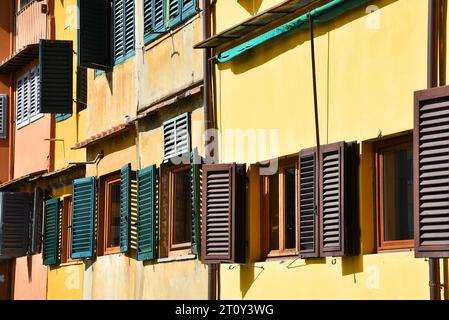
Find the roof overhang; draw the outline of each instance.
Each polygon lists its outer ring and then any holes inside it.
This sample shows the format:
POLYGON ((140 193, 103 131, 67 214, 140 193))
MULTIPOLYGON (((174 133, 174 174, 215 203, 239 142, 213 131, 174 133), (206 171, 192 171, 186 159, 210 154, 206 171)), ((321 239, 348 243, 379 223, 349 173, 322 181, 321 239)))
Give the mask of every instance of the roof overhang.
POLYGON ((99 143, 107 139, 109 139, 115 136, 128 131, 129 130, 135 127, 134 123, 130 121, 131 122, 124 123, 113 127, 107 130, 103 131, 96 135, 92 136, 85 140, 78 143, 73 147, 70 149, 75 150, 89 147, 91 146, 99 143))
POLYGON ((35 59, 39 57, 39 44, 30 44, 20 49, 10 56, 4 60, 0 62, 0 74, 3 74, 15 72, 21 69, 25 65, 29 63, 35 59))
POLYGON ((213 36, 200 42, 194 46, 195 49, 220 47, 224 50, 242 43, 261 34, 277 27, 312 10, 330 3, 333 0, 286 0, 280 4, 262 12, 244 21, 213 36))

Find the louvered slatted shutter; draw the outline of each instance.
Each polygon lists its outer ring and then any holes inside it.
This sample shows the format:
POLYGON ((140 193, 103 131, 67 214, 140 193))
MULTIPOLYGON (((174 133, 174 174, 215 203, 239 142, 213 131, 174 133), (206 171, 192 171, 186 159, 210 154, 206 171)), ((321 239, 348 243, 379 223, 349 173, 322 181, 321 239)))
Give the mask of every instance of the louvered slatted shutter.
POLYGON ((153 260, 157 258, 156 239, 156 165, 146 168, 137 171, 138 197, 138 204, 137 249, 137 260, 141 261, 148 260, 153 260))
POLYGON ((7 118, 8 111, 7 106, 7 95, 3 94, 0 94, 0 139, 6 139, 7 135, 7 125, 8 127, 7 118))
POLYGON ((131 166, 132 165, 128 164, 121 168, 120 189, 120 252, 125 253, 129 251, 130 243, 130 230, 131 208, 131 166))
POLYGON ((124 22, 125 22, 124 29, 124 53, 125 55, 130 54, 134 52, 135 46, 135 36, 134 27, 135 23, 134 18, 135 17, 134 10, 134 0, 125 0, 125 11, 124 22))
POLYGON ((83 67, 77 67, 77 102, 83 104, 83 105, 87 105, 87 98, 88 91, 87 81, 88 83, 87 74, 87 68, 83 67))
POLYGON ((183 21, 190 17, 190 16, 196 12, 197 8, 197 0, 178 0, 181 2, 182 10, 182 17, 181 17, 183 21))
POLYGON ((124 0, 114 0, 114 59, 117 60, 124 56, 124 0))
POLYGON ((171 27, 175 25, 181 21, 181 4, 182 0, 169 0, 168 5, 169 3, 168 12, 169 26, 171 27))
POLYGON ((71 259, 86 258, 91 258, 94 254, 95 233, 96 211, 96 180, 93 176, 86 178, 74 180, 72 188, 73 192, 71 240, 71 259))
POLYGON ((320 150, 320 176, 321 180, 320 187, 320 248, 321 256, 345 256, 358 254, 359 249, 358 202, 357 182, 358 180, 358 156, 355 143, 347 144, 343 142, 322 146, 320 150))
POLYGON ((39 112, 55 114, 59 113, 68 114, 72 114, 73 70, 73 41, 51 40, 42 40, 41 38, 39 49, 40 92, 39 112))
POLYGON ((16 126, 19 127, 22 123, 24 119, 23 116, 24 100, 23 85, 23 81, 24 80, 20 79, 17 81, 16 92, 16 126))
POLYGON ((58 198, 56 198, 45 201, 44 231, 43 256, 43 265, 54 265, 59 263, 59 232, 60 210, 60 202, 58 198))
POLYGON ((191 245, 193 254, 199 254, 201 251, 201 213, 202 197, 201 193, 202 187, 202 171, 201 158, 198 153, 196 148, 192 151, 190 171, 191 189, 192 213, 192 234, 191 245))
POLYGON ((413 175, 414 183, 414 224, 415 252, 416 257, 449 257, 449 86, 415 92, 414 125, 414 171, 413 175))
POLYGON ((39 253, 41 249, 42 229, 42 217, 43 201, 43 197, 42 190, 37 187, 34 191, 33 211, 31 225, 31 237, 30 250, 29 250, 31 254, 35 254, 39 253))
POLYGON ((316 148, 312 148, 310 149, 302 150, 299 155, 299 198, 299 224, 298 228, 299 242, 299 256, 302 258, 312 258, 319 257, 319 241, 317 223, 318 218, 317 213, 317 195, 318 193, 316 180, 317 178, 317 165, 316 148))
POLYGON ((202 224, 202 251, 201 258, 204 263, 244 263, 245 259, 245 213, 246 183, 245 176, 246 170, 244 165, 227 164, 221 165, 203 165, 203 199, 202 203, 203 207, 202 224))
POLYGON ((37 71, 36 69, 29 73, 29 80, 28 87, 30 99, 29 100, 29 112, 30 122, 38 113, 38 109, 37 111, 38 106, 37 99, 38 85, 37 87, 38 82, 38 78, 37 71))
POLYGON ((78 0, 79 12, 79 24, 78 34, 79 38, 78 47, 78 65, 87 68, 91 68, 103 70, 107 70, 111 68, 111 61, 110 26, 110 0, 78 0))
POLYGON ((31 200, 28 193, 2 192, 0 194, 0 257, 7 257, 11 258, 24 256, 27 255, 29 235, 29 227, 30 205, 31 200))
POLYGON ((153 0, 154 2, 152 16, 152 28, 153 32, 158 33, 162 32, 165 30, 166 8, 166 0, 153 0))
POLYGON ((190 152, 190 118, 189 113, 185 113, 181 115, 167 121, 163 123, 164 137, 164 161, 169 159, 177 156, 181 156, 190 152))
POLYGON ((147 37, 152 31, 152 20, 153 4, 154 0, 144 0, 143 2, 144 10, 143 8, 144 22, 144 37, 147 37))

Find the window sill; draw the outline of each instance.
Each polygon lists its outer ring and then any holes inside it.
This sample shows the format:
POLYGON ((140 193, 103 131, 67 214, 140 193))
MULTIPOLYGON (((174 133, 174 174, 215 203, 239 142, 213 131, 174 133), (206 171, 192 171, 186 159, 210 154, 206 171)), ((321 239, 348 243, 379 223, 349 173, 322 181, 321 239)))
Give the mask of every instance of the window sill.
POLYGON ((75 260, 77 261, 72 261, 61 263, 60 262, 59 267, 65 267, 70 266, 83 264, 83 261, 81 260, 75 260))
POLYGON ((414 247, 394 247, 388 248, 388 247, 386 248, 378 248, 377 253, 379 254, 386 253, 403 252, 412 252, 414 251, 414 247))
POLYGON ((197 256, 193 254, 189 254, 187 255, 179 256, 175 257, 161 258, 156 261, 159 263, 166 263, 178 261, 183 261, 194 260, 198 257, 197 256))
POLYGON ((17 124, 16 122, 16 129, 18 130, 27 126, 31 124, 44 117, 44 115, 45 114, 41 113, 36 116, 33 116, 33 117, 29 119, 29 121, 23 123, 17 124))

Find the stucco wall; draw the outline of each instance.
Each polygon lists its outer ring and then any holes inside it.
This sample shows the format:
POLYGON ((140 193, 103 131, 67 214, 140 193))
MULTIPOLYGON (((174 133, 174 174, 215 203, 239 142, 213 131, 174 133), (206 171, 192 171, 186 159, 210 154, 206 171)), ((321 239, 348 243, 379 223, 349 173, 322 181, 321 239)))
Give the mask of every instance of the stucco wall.
POLYGON ((14 292, 14 300, 46 300, 47 284, 47 267, 42 264, 42 254, 26 257, 16 258, 15 269, 14 292))

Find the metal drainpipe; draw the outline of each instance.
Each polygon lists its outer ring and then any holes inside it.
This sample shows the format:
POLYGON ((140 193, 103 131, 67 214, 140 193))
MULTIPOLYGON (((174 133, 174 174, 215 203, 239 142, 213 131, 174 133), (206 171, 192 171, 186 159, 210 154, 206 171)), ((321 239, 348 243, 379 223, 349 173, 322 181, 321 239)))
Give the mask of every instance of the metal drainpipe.
MULTIPOLYGON (((427 82, 428 89, 430 88, 438 86, 438 34, 439 0, 429 0, 428 15, 428 39, 427 82)), ((429 258, 429 276, 430 298, 432 300, 441 300, 440 283, 440 277, 439 258, 429 258)))
MULTIPOLYGON (((212 53, 210 48, 205 48, 203 52, 203 70, 204 86, 203 93, 204 115, 204 127, 206 131, 214 127, 210 118, 211 113, 211 67, 210 60, 212 53)), ((208 264, 208 300, 217 300, 217 282, 219 281, 217 274, 218 264, 208 264)), ((203 18, 203 38, 208 39, 211 35, 211 7, 210 0, 202 0, 203 18)), ((209 142, 205 141, 205 148, 209 142)), ((205 156, 208 157, 207 153, 205 156)))

